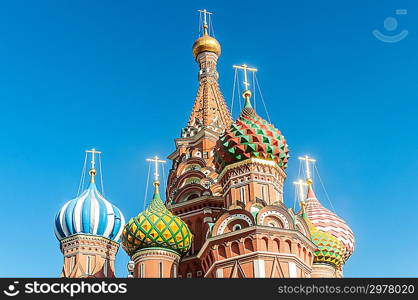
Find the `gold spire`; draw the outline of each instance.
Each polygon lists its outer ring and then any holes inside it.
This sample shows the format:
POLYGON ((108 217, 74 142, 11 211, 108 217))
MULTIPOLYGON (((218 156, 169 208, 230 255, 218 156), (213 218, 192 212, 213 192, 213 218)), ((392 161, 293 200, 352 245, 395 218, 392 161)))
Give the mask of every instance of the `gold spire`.
POLYGON ((202 10, 198 10, 198 11, 201 15, 203 12, 203 21, 202 25, 203 31, 203 36, 199 37, 194 43, 192 49, 193 55, 197 60, 197 57, 200 53, 205 52, 211 52, 215 53, 219 57, 221 53, 221 47, 218 41, 214 38, 209 35, 209 26, 207 22, 207 16, 213 15, 212 14, 212 13, 207 11, 206 9, 202 10))
POLYGON ((94 177, 96 175, 95 162, 95 156, 96 154, 100 154, 103 152, 98 151, 94 148, 90 149, 92 150, 88 150, 84 151, 87 153, 91 153, 92 157, 91 162, 91 169, 89 171, 90 179, 90 183, 94 183, 95 182, 94 177))
POLYGON ((306 155, 302 157, 297 158, 300 160, 305 161, 306 169, 306 182, 309 186, 310 185, 312 184, 312 180, 310 168, 310 162, 314 163, 316 160, 312 158, 307 155, 306 155))
POLYGON ((248 67, 248 65, 244 64, 240 66, 236 65, 233 65, 233 68, 243 70, 244 75, 244 79, 243 83, 245 87, 245 90, 244 90, 242 95, 246 101, 245 103, 245 107, 251 107, 250 99, 252 95, 251 90, 250 92, 249 87, 248 76, 247 71, 253 72, 257 72, 258 70, 255 68, 248 67))
POLYGON ((156 189, 160 185, 158 169, 158 163, 164 163, 167 161, 161 160, 160 160, 158 156, 153 157, 155 158, 149 158, 145 160, 149 162, 154 162, 155 164, 154 181, 153 183, 156 189))

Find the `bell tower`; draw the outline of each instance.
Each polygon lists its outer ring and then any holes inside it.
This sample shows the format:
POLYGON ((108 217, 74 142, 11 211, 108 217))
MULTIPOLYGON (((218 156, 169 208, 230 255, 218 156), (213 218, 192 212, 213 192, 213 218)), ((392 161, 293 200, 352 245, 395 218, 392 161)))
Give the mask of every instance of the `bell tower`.
POLYGON ((193 107, 186 127, 182 129, 180 138, 175 139, 176 150, 168 157, 172 162, 172 167, 169 174, 166 195, 168 208, 176 215, 182 218, 188 225, 194 236, 193 243, 190 251, 180 263, 179 275, 186 277, 202 277, 201 267, 196 255, 205 241, 209 225, 225 206, 221 187, 217 181, 218 175, 214 167, 214 149, 219 136, 232 124, 232 118, 219 87, 217 65, 221 52, 221 46, 214 36, 212 24, 212 13, 205 10, 199 10, 201 27, 200 37, 194 43, 192 49, 193 56, 199 67, 198 76, 199 86, 193 107))

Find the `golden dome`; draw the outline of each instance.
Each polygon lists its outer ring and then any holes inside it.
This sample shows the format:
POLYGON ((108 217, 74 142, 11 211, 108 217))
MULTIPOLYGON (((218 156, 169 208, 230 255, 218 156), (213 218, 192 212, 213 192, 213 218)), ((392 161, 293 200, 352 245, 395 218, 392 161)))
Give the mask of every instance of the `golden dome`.
POLYGON ((214 38, 205 33, 203 36, 198 38, 193 45, 192 49, 193 53, 193 55, 196 59, 198 55, 199 54, 203 52, 211 52, 215 53, 219 57, 221 53, 221 47, 218 41, 214 38))

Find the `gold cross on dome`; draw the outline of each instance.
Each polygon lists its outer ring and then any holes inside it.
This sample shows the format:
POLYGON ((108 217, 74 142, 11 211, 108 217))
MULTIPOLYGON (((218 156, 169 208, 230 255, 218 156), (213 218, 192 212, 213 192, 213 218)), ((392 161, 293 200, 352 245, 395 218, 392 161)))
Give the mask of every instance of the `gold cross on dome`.
POLYGON ((145 160, 147 161, 156 163, 155 164, 155 171, 154 175, 155 177, 155 181, 157 182, 159 181, 158 177, 159 179, 158 167, 158 163, 163 163, 167 162, 164 160, 160 160, 158 156, 153 157, 155 158, 149 158, 145 160))
POLYGON ((240 66, 237 65, 233 65, 233 68, 238 69, 239 69, 243 70, 244 74, 244 81, 243 83, 245 87, 245 90, 248 90, 249 86, 248 77, 247 71, 256 72, 257 72, 257 69, 255 68, 248 67, 248 65, 244 64, 240 66))
POLYGON ((301 179, 298 179, 300 180, 294 182, 292 183, 296 186, 296 190, 297 189, 299 193, 299 197, 301 202, 304 201, 304 193, 303 186, 307 186, 308 184, 301 179))
POLYGON ((100 154, 103 152, 99 151, 98 151, 94 148, 90 149, 92 150, 88 150, 84 151, 87 153, 91 153, 92 156, 91 161, 91 168, 89 172, 90 176, 90 183, 94 183, 94 176, 96 175, 95 164, 95 156, 96 154, 100 154))
POLYGON ((207 15, 212 15, 212 13, 207 11, 208 10, 204 9, 202 10, 198 10, 198 11, 201 15, 203 12, 203 24, 204 34, 208 34, 207 31, 208 27, 207 20, 207 15))
POLYGON ((311 173, 310 168, 310 162, 314 163, 316 160, 312 158, 307 155, 306 155, 302 157, 297 158, 300 160, 305 161, 307 181, 309 184, 312 183, 311 173))
POLYGON ((84 151, 87 153, 91 153, 92 157, 91 162, 91 167, 92 165, 91 169, 95 169, 95 156, 96 154, 100 154, 103 152, 99 151, 98 151, 94 148, 90 149, 92 150, 88 150, 84 151))

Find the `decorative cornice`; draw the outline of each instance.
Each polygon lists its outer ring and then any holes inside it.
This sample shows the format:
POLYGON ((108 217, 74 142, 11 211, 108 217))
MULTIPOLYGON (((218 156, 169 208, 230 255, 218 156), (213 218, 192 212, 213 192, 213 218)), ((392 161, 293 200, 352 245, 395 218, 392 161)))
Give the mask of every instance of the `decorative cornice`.
POLYGON ((274 168, 275 169, 285 178, 286 178, 286 173, 278 166, 276 162, 269 160, 262 159, 256 158, 250 158, 245 160, 231 164, 225 167, 222 171, 219 176, 220 180, 227 172, 231 170, 245 165, 252 164, 258 164, 274 168))
POLYGON ((178 261, 180 260, 180 255, 174 251, 170 250, 171 249, 157 248, 145 248, 140 250, 133 254, 131 259, 135 261, 136 260, 143 257, 156 256, 166 256, 178 261))
POLYGON ((264 233, 271 234, 271 233, 293 235, 298 238, 302 241, 308 246, 312 248, 312 250, 316 249, 316 245, 309 239, 300 232, 300 231, 292 229, 287 229, 258 225, 248 227, 238 230, 211 237, 207 239, 198 253, 197 256, 199 258, 202 256, 209 244, 216 242, 218 240, 220 240, 233 237, 237 235, 250 234, 264 233))
POLYGON ((75 241, 97 241, 102 243, 109 244, 117 248, 119 247, 119 243, 116 242, 112 240, 108 239, 104 237, 91 235, 80 234, 77 234, 70 236, 61 240, 60 243, 62 245, 66 243, 72 242, 75 241))

